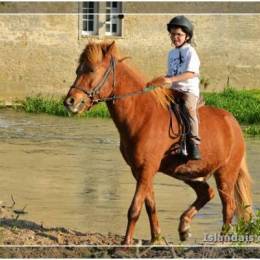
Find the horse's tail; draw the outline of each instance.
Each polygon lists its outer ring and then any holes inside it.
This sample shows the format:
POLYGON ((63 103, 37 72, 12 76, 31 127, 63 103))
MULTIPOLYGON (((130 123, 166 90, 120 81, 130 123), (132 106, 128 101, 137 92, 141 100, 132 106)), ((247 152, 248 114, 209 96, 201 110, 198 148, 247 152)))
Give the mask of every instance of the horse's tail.
POLYGON ((235 185, 235 195, 236 211, 236 215, 240 218, 244 219, 245 221, 249 220, 252 216, 253 212, 252 205, 252 195, 251 188, 252 180, 250 175, 248 169, 246 161, 246 155, 245 153, 241 162, 239 173, 237 181, 235 185))

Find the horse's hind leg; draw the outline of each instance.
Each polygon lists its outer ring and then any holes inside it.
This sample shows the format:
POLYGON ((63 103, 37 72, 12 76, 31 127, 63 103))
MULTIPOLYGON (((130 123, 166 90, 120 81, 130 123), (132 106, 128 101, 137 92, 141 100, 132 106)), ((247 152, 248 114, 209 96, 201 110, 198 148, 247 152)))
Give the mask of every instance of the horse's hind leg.
POLYGON ((222 202, 223 210, 223 222, 224 224, 222 228, 222 232, 224 233, 228 231, 231 226, 233 217, 234 215, 236 206, 235 205, 234 190, 239 170, 229 169, 223 168, 216 172, 215 177, 218 190, 222 202), (230 176, 231 171, 232 172, 232 176, 230 176))
POLYGON ((179 231, 180 240, 183 241, 188 240, 186 239, 190 236, 190 232, 189 230, 192 219, 199 210, 209 201, 214 197, 214 191, 206 182, 192 181, 185 181, 185 183, 191 186, 195 191, 197 195, 197 198, 189 208, 182 214, 180 218, 179 231))

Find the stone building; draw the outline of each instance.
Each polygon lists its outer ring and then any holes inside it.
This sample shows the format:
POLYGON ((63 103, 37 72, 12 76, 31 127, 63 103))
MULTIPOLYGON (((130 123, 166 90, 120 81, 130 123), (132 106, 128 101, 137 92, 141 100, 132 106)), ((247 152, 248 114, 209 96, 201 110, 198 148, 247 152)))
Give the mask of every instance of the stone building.
POLYGON ((166 64, 167 54, 171 46, 166 27, 167 22, 176 14, 184 14, 193 22, 195 29, 194 44, 199 54, 201 61, 201 77, 209 83, 207 90, 217 90, 222 89, 228 84, 236 88, 258 88, 260 84, 260 53, 258 49, 260 45, 260 2, 120 2, 0 2, 0 100, 8 100, 21 99, 29 95, 43 94, 52 96, 57 95, 64 95, 75 78, 75 71, 79 55, 89 39, 100 40, 105 39, 114 40, 123 54, 133 57, 130 62, 139 70, 143 72, 147 80, 166 72, 166 64))

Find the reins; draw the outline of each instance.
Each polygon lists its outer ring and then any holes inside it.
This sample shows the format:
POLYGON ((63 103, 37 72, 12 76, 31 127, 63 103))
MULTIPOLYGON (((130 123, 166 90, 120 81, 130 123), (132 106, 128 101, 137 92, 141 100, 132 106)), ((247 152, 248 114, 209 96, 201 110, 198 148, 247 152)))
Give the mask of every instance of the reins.
POLYGON ((112 73, 113 77, 113 81, 112 86, 113 90, 112 93, 114 93, 116 83, 115 74, 115 68, 117 63, 115 58, 112 55, 111 58, 110 63, 102 78, 98 83, 96 86, 89 90, 85 90, 81 87, 75 86, 74 85, 70 88, 74 88, 79 90, 83 92, 89 98, 91 98, 93 103, 97 103, 109 101, 113 101, 119 99, 121 99, 142 94, 155 90, 158 86, 148 86, 143 88, 143 89, 133 92, 128 93, 123 95, 114 95, 109 97, 101 98, 95 98, 95 96, 99 94, 101 90, 111 73, 112 73))
POLYGON ((149 86, 137 91, 128 93, 123 95, 115 95, 113 96, 100 99, 96 99, 94 100, 96 103, 109 101, 113 101, 119 99, 123 99, 131 96, 135 96, 149 92, 154 90, 158 87, 154 86, 149 86))
MULTIPOLYGON (((155 86, 147 86, 137 91, 128 93, 123 95, 115 95, 114 92, 116 83, 115 76, 116 59, 112 56, 111 57, 110 63, 102 78, 98 83, 96 86, 89 90, 85 90, 81 87, 80 86, 78 87, 73 85, 71 88, 75 88, 83 92, 87 97, 91 99, 93 104, 96 104, 101 102, 114 101, 119 99, 123 99, 129 97, 147 93, 151 91, 153 91, 157 88, 159 87, 155 86), (112 86, 112 91, 113 95, 109 97, 99 98, 95 98, 95 96, 99 94, 102 88, 109 77, 112 72, 113 79, 112 86)), ((179 124, 182 124, 184 128, 184 132, 182 134, 180 128, 179 129, 179 133, 175 134, 173 131, 172 122, 172 116, 171 118, 170 125, 170 129, 172 129, 172 134, 176 137, 181 135, 182 139, 190 133, 190 129, 186 129, 185 125, 186 124, 188 120, 181 110, 179 110, 179 113, 182 113, 182 117, 175 109, 175 113, 179 122, 179 124), (182 120, 187 121, 184 124, 182 120)))

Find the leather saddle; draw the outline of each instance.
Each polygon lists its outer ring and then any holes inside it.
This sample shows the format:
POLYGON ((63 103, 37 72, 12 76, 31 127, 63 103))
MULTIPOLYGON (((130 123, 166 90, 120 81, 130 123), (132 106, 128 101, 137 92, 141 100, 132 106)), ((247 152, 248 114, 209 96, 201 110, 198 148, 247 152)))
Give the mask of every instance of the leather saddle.
MULTIPOLYGON (((187 146, 189 142, 191 135, 190 115, 188 111, 184 105, 184 101, 181 93, 174 93, 174 102, 171 102, 169 108, 171 115, 173 112, 178 122, 179 128, 178 133, 174 133, 173 129, 172 120, 172 115, 171 117, 170 130, 169 128, 170 136, 173 138, 180 137, 180 141, 172 146, 170 150, 171 155, 172 154, 179 154, 184 156, 188 156, 187 150, 187 146)), ((202 106, 206 104, 202 96, 201 95, 198 101, 197 109, 202 106)))

